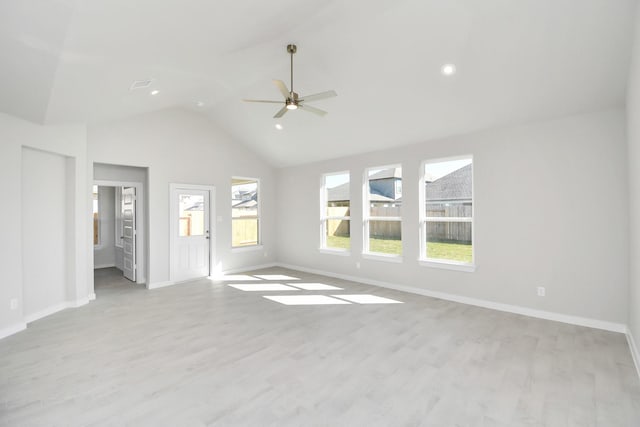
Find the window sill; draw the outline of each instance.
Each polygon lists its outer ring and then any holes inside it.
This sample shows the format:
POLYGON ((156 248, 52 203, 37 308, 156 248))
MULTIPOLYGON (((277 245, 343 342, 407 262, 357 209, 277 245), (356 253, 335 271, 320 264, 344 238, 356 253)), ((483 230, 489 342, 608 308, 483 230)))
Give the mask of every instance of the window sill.
POLYGON ((437 261, 433 260, 419 259, 420 266, 435 268, 467 272, 475 272, 476 266, 475 264, 471 264, 459 263, 452 261, 437 261))
POLYGON ((375 260, 389 262, 398 263, 402 263, 403 261, 403 257, 398 255, 388 255, 376 253, 372 253, 368 252, 370 253, 362 253, 362 258, 365 259, 375 260))
POLYGON ((318 248, 319 252, 325 254, 335 255, 340 256, 350 256, 351 252, 347 250, 334 249, 328 248, 318 248))
POLYGON ((259 244, 260 245, 256 245, 241 247, 232 247, 231 250, 232 253, 239 253, 246 252, 259 251, 264 249, 263 245, 259 244))

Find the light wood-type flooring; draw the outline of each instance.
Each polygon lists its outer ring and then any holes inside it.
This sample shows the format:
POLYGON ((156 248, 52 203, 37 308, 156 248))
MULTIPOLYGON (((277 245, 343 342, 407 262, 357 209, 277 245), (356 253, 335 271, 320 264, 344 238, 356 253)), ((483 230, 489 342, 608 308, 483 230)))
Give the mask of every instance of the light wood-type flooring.
POLYGON ((278 268, 245 274, 284 274, 301 280, 247 280, 241 276, 222 283, 204 279, 151 291, 124 280, 114 268, 95 271, 97 300, 83 307, 63 311, 29 324, 26 330, 0 341, 0 425, 15 426, 354 426, 625 426, 640 427, 640 385, 624 335, 537 319, 278 268), (323 301, 343 303, 326 305, 284 305, 263 296, 324 295, 323 301), (347 294, 390 298, 403 304, 346 304, 347 299, 326 299, 347 294), (267 283, 291 284, 295 290, 254 292, 233 288, 227 284, 262 284, 267 283), (344 289, 312 291, 295 288, 295 283, 323 283, 344 289))

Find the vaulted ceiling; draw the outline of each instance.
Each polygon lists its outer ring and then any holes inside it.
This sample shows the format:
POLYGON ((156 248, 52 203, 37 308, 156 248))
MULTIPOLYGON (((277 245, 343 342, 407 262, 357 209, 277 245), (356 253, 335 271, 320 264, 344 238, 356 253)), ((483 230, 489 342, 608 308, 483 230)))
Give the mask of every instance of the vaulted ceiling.
POLYGON ((413 143, 453 134, 623 106, 630 58, 635 0, 364 0, 336 1, 286 0, 135 0, 1 0, 0 11, 0 111, 45 124, 103 122, 170 107, 185 107, 207 116, 220 127, 279 167, 413 143), (289 61, 285 48, 291 41, 299 46, 295 59, 296 91, 304 95, 334 88, 340 96, 313 104, 330 112, 325 118, 294 110, 276 121, 277 105, 242 103, 241 98, 280 99, 271 79, 289 80, 289 61), (130 91, 133 80, 154 79, 151 88, 130 91), (440 73, 444 63, 455 63, 458 73, 448 78, 440 73), (161 91, 153 97, 148 93, 153 88, 161 91))

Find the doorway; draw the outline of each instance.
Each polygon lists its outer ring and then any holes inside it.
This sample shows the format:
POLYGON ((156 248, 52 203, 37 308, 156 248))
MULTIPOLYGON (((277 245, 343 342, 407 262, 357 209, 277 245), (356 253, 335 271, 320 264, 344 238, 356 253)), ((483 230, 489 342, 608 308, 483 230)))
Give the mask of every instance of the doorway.
POLYGON ((213 262, 214 235, 211 218, 216 214, 212 204, 215 199, 215 188, 210 186, 181 184, 170 184, 170 251, 171 262, 170 277, 172 282, 179 282, 209 276, 213 262))
POLYGON ((103 277, 117 278, 122 278, 117 283, 124 284, 139 284, 145 282, 144 262, 138 262, 144 259, 144 242, 142 238, 143 232, 143 192, 142 183, 130 183, 114 181, 101 181, 95 180, 93 187, 93 237, 94 269, 96 278, 103 277))

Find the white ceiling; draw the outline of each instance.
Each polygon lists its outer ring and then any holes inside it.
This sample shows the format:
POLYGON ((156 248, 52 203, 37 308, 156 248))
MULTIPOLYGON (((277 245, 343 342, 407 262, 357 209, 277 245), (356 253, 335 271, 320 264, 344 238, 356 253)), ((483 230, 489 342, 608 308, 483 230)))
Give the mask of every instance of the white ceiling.
POLYGON ((466 132, 624 105, 636 0, 363 0, 339 1, 281 0, 135 0, 0 0, 0 111, 42 123, 103 122, 168 107, 186 107, 202 113, 278 167, 403 145, 466 132), (292 111, 279 121, 272 118, 279 106, 241 103, 242 98, 280 99, 271 79, 289 80, 288 57, 284 47, 291 42, 297 43, 295 90, 303 95, 335 88, 339 97, 312 104, 330 112, 324 119, 302 111, 292 111), (148 90, 129 92, 131 81, 152 78, 160 94, 151 97, 148 90), (455 63, 459 72, 449 79, 439 74, 442 64, 455 63), (275 122, 283 124, 282 132, 274 128, 275 122), (195 107, 196 101, 205 101, 205 107, 195 107))

